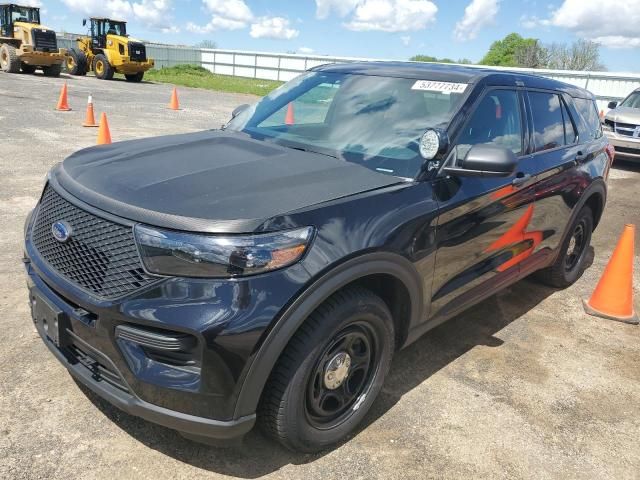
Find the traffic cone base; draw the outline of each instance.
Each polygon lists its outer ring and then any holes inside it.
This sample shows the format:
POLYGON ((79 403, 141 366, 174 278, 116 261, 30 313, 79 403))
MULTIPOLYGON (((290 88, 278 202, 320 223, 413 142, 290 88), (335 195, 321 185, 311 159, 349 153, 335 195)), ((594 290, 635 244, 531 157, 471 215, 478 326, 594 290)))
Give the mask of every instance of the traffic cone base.
POLYGON ((618 321, 629 324, 636 325, 640 324, 640 320, 635 310, 630 317, 624 317, 614 316, 597 310, 590 306, 588 301, 583 299, 583 305, 586 313, 590 315, 602 318, 618 321))
POLYGON ((57 111, 70 111, 71 109, 68 104, 67 85, 66 81, 62 87, 60 93, 59 99, 56 108, 57 111))
POLYGON ((112 142, 109 128, 106 114, 103 112, 101 115, 100 123, 98 133, 97 141, 97 145, 111 144, 112 142))
POLYGON ((173 110, 180 110, 177 92, 177 90, 174 86, 171 97, 170 102, 167 108, 173 110))
POLYGON ((582 303, 587 314, 632 324, 639 324, 638 315, 634 308, 633 297, 633 271, 635 226, 627 223, 599 281, 589 300, 582 303))

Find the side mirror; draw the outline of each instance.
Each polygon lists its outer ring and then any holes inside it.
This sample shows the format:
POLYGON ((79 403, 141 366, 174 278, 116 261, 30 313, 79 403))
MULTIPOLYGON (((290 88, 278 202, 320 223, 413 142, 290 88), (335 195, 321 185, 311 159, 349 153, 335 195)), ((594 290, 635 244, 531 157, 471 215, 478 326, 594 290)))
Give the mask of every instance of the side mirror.
POLYGON ((615 109, 617 107, 618 103, 619 102, 613 101, 612 101, 608 103, 608 108, 611 109, 615 109))
POLYGON ((471 176, 494 177, 508 176, 513 174, 517 166, 518 160, 512 150, 495 145, 487 144, 477 144, 472 147, 466 155, 462 163, 462 167, 445 167, 444 171, 449 174, 459 176, 471 176))
POLYGON ((85 19, 82 20, 82 25, 85 26, 86 26, 87 20, 85 19))
POLYGON ((234 118, 247 109, 251 107, 250 106, 249 104, 244 104, 240 105, 233 110, 231 115, 232 119, 234 118))

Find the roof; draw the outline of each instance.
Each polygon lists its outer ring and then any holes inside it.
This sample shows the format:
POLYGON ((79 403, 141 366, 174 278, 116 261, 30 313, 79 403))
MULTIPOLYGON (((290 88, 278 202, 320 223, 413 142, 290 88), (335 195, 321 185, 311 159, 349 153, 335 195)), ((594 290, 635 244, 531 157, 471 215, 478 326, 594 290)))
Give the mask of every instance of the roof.
POLYGON ((0 6, 14 6, 22 8, 30 8, 40 10, 40 7, 30 5, 14 3, 0 3, 0 6))
POLYGON ((531 88, 539 88, 552 89, 564 92, 576 97, 593 98, 593 93, 579 87, 538 75, 514 71, 493 69, 485 67, 475 67, 452 64, 444 64, 421 62, 414 62, 372 61, 322 65, 311 69, 315 71, 372 75, 406 78, 474 84, 483 81, 486 85, 507 86, 525 86, 531 88))
POLYGON ((114 22, 125 23, 127 23, 127 21, 125 20, 110 18, 106 17, 90 17, 90 20, 106 20, 114 22))

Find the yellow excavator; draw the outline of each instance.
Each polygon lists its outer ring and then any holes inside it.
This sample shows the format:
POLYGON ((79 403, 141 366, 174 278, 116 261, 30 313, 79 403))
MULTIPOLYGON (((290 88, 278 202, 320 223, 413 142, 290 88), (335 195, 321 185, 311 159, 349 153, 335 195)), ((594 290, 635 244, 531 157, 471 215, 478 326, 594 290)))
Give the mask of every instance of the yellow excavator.
MULTIPOLYGON (((154 61, 147 58, 145 44, 128 36, 126 30, 126 22, 105 18, 90 18, 89 35, 76 39, 77 46, 69 49, 66 59, 66 70, 73 75, 83 75, 92 70, 97 78, 111 80, 115 72, 124 74, 127 81, 134 82, 141 82, 145 72, 154 66, 154 61)), ((86 26, 87 21, 83 19, 83 26, 86 26)))
POLYGON ((25 73, 32 73, 41 68, 45 76, 59 77, 66 53, 66 49, 58 49, 56 35, 54 31, 40 25, 40 8, 13 4, 0 4, 0 67, 4 72, 17 73, 21 71, 25 73))

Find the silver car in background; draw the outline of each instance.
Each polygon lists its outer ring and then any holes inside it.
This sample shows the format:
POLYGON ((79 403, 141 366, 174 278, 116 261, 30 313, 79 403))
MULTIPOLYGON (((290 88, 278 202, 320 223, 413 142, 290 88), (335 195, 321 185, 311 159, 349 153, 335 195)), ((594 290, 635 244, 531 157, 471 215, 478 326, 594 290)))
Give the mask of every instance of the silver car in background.
POLYGON ((615 148, 616 158, 620 157, 629 160, 640 162, 640 87, 631 93, 619 104, 616 102, 610 102, 607 106, 611 109, 606 115, 604 119, 603 129, 610 142, 615 148))

